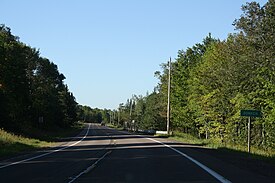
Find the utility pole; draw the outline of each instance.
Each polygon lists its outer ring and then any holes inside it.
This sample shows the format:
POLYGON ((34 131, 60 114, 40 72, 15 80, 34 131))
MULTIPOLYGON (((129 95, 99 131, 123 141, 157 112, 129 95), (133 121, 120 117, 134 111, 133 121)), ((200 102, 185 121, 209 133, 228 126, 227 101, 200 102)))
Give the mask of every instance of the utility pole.
POLYGON ((167 133, 169 136, 170 132, 170 97, 171 81, 171 56, 168 63, 168 95, 167 110, 167 133))
POLYGON ((117 125, 119 126, 120 118, 120 107, 118 110, 118 121, 117 125))
POLYGON ((133 126, 132 121, 132 97, 130 100, 130 112, 129 116, 130 116, 129 122, 130 130, 133 130, 133 128, 132 124, 133 126))

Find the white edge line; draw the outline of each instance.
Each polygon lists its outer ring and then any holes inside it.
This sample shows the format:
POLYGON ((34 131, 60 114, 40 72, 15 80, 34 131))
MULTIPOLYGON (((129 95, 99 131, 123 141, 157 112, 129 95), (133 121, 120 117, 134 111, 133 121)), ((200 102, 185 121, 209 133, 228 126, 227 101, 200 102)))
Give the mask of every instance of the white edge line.
POLYGON ((50 154, 58 152, 73 146, 79 143, 84 140, 87 136, 90 129, 91 124, 89 122, 89 125, 86 133, 84 137, 80 140, 68 146, 66 146, 62 148, 51 151, 47 153, 46 153, 33 157, 19 161, 15 162, 2 166, 0 166, 0 169, 4 168, 18 164, 33 160, 38 158, 46 156, 50 154))
POLYGON ((223 183, 230 183, 232 182, 228 180, 222 176, 206 166, 196 160, 184 153, 164 143, 151 138, 145 137, 145 138, 150 140, 161 144, 165 146, 166 147, 167 147, 181 155, 188 159, 200 167, 214 177, 218 180, 223 183))
MULTIPOLYGON (((136 135, 134 136, 138 136, 161 144, 168 148, 169 148, 174 151, 188 159, 207 172, 218 180, 223 183, 230 183, 232 182, 228 180, 222 176, 206 166, 196 160, 184 153, 164 143, 148 137, 145 137, 141 135, 136 135)), ((119 132, 122 132, 123 134, 134 135, 132 134, 127 132, 121 131, 119 132)))

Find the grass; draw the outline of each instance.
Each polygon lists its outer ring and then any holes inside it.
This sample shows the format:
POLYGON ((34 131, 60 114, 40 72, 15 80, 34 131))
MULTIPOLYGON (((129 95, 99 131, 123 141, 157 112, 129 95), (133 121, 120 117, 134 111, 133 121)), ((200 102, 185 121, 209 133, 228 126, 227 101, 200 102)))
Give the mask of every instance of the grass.
POLYGON ((32 137, 43 141, 52 142, 57 142, 62 140, 63 138, 75 136, 79 132, 84 128, 85 124, 82 122, 76 122, 72 126, 68 128, 64 128, 56 127, 49 130, 37 129, 28 129, 28 131, 23 134, 27 134, 32 137))
POLYGON ((220 151, 224 151, 236 153, 251 157, 251 158, 258 159, 267 160, 272 162, 275 163, 275 150, 273 149, 261 149, 254 146, 251 146, 251 153, 247 153, 247 146, 243 145, 239 145, 227 143, 221 143, 220 141, 213 139, 200 139, 193 136, 192 135, 179 132, 174 132, 172 136, 168 137, 171 139, 185 143, 194 145, 198 145, 211 148, 216 149, 220 151))
POLYGON ((116 129, 121 131, 122 129, 123 131, 123 127, 119 127, 115 125, 111 124, 106 124, 107 127, 108 125, 108 127, 116 129))
POLYGON ((20 135, 16 135, 12 133, 6 131, 2 129, 0 129, 0 157, 1 159, 12 156, 17 154, 24 153, 41 149, 46 148, 52 147, 57 145, 57 142, 61 141, 62 138, 69 137, 77 135, 83 127, 85 125, 82 123, 76 123, 73 127, 65 129, 57 129, 50 131, 44 131, 40 129, 31 129, 28 135, 33 137, 28 137, 20 135))
POLYGON ((23 152, 30 151, 43 148, 50 147, 54 145, 53 143, 39 140, 37 139, 28 138, 17 135, 10 133, 9 133, 2 129, 0 129, 0 157, 4 157, 14 155, 18 153, 23 152))
MULTIPOLYGON (((275 150, 273 149, 261 149, 254 146, 251 146, 251 153, 247 153, 247 146, 243 145, 239 145, 226 143, 221 143, 219 140, 215 139, 201 139, 185 133, 175 131, 174 133, 173 131, 173 135, 164 135, 166 134, 155 135, 155 136, 163 138, 167 138, 181 142, 187 144, 216 149, 219 151, 234 153, 251 158, 261 160, 266 160, 275 164, 275 150)), ((111 124, 107 124, 107 126, 120 130, 124 130, 121 126, 120 128, 111 124)))
POLYGON ((210 141, 206 139, 200 139, 193 136, 189 134, 178 132, 173 132, 173 135, 168 138, 170 138, 177 141, 184 142, 184 143, 196 145, 205 146, 211 143, 210 142, 210 141))

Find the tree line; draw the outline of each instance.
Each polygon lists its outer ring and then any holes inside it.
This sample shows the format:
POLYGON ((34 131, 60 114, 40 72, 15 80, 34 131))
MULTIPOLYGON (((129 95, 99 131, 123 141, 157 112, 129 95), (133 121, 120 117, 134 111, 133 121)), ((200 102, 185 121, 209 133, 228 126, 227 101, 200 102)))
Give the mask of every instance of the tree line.
POLYGON ((106 123, 110 122, 111 112, 111 110, 106 109, 92 108, 88 106, 78 105, 77 110, 77 119, 84 122, 100 123, 102 122, 106 123))
POLYGON ((65 76, 58 71, 58 66, 46 58, 41 57, 39 51, 19 41, 19 37, 12 35, 11 29, 4 25, 0 25, 0 128, 20 132, 25 131, 30 128, 43 128, 47 129, 55 127, 67 127, 73 124, 76 120, 77 103, 73 94, 69 91, 68 86, 64 82, 65 76))
MULTIPOLYGON (((238 32, 230 34, 225 40, 221 40, 214 38, 209 34, 202 42, 184 50, 179 50, 177 58, 172 62, 171 99, 171 126, 172 130, 176 130, 192 134, 201 138, 211 138, 221 142, 239 144, 245 144, 247 140, 247 118, 240 116, 240 110, 245 109, 254 109, 262 111, 262 118, 253 118, 251 135, 253 144, 264 148, 275 148, 275 36, 275 0, 270 0, 262 7, 256 2, 247 3, 241 7, 243 12, 240 18, 235 20, 233 24, 238 32)), ((146 129, 166 130, 167 92, 168 63, 162 63, 162 71, 155 72, 155 76, 160 80, 152 93, 145 96, 134 96, 124 104, 120 104, 117 110, 121 117, 117 124, 124 125, 135 121, 135 125, 142 129, 146 129)))

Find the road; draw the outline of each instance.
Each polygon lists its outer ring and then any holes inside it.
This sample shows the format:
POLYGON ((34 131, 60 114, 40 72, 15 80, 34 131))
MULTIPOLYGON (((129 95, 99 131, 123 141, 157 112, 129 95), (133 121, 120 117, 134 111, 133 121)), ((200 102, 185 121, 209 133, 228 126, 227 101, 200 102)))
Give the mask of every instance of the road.
POLYGON ((175 142, 168 139, 137 135, 122 131, 118 131, 110 128, 101 126, 94 124, 87 124, 87 127, 76 137, 72 140, 58 147, 14 158, 0 162, 0 182, 25 182, 29 183, 36 182, 40 183, 47 182, 87 183, 90 182, 189 182, 269 182, 275 181, 267 177, 235 166, 206 152, 208 149, 175 142))

